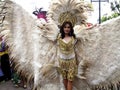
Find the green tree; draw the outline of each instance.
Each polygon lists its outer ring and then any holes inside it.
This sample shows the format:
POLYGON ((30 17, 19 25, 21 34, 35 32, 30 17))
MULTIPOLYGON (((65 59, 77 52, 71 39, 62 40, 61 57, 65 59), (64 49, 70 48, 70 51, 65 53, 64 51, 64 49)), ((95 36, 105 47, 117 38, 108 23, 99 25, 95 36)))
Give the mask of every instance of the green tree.
POLYGON ((120 16, 120 14, 118 13, 113 13, 112 15, 108 16, 104 16, 101 18, 101 22, 104 22, 110 19, 115 18, 119 16, 120 16))
POLYGON ((119 13, 120 15, 120 3, 119 3, 116 1, 110 3, 111 7, 111 10, 115 12, 115 13, 119 13))

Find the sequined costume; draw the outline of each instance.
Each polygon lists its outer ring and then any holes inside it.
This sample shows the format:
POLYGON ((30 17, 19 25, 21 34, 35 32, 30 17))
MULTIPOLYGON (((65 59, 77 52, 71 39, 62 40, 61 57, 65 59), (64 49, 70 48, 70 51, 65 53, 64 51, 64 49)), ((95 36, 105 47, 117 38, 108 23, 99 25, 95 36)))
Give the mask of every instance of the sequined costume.
POLYGON ((64 42, 66 41, 61 38, 58 38, 59 53, 59 63, 61 70, 62 75, 64 79, 69 79, 67 80, 73 81, 74 77, 77 73, 77 65, 75 55, 74 49, 75 47, 74 48, 76 40, 72 37, 70 41, 68 42, 64 42))

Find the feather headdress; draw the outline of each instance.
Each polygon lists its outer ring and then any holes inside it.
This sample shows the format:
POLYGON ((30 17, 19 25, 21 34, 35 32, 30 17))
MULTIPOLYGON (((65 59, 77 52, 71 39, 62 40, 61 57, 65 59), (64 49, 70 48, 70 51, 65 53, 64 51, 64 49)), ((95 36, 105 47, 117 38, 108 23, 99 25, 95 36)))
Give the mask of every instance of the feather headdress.
POLYGON ((53 1, 52 2, 49 8, 47 18, 48 16, 48 20, 52 18, 55 22, 56 20, 57 25, 61 25, 64 21, 68 21, 72 22, 73 25, 77 24, 81 24, 82 19, 83 20, 86 20, 87 19, 87 15, 85 15, 86 12, 91 11, 92 11, 92 7, 91 4, 85 2, 81 0, 59 0, 59 3, 58 1, 56 2, 55 0, 53 1))

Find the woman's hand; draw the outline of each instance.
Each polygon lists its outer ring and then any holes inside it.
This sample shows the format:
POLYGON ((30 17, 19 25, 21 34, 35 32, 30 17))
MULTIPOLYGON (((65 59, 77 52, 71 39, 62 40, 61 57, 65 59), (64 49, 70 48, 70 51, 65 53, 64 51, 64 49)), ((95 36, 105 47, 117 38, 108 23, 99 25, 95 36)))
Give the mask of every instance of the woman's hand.
POLYGON ((98 26, 100 26, 100 24, 95 24, 89 27, 88 26, 86 30, 88 30, 98 26))

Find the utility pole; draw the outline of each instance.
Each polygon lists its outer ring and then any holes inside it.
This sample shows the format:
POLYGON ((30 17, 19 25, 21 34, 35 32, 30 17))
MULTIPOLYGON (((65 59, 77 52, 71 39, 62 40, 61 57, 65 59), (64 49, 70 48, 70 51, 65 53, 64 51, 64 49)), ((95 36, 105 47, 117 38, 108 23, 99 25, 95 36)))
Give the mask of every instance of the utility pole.
POLYGON ((99 0, 99 25, 101 22, 101 0, 99 0))
POLYGON ((99 25, 101 22, 101 2, 109 2, 109 0, 91 0, 91 4, 93 2, 98 2, 99 4, 99 25))

